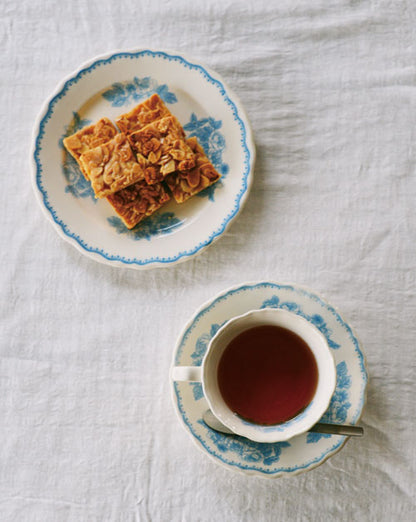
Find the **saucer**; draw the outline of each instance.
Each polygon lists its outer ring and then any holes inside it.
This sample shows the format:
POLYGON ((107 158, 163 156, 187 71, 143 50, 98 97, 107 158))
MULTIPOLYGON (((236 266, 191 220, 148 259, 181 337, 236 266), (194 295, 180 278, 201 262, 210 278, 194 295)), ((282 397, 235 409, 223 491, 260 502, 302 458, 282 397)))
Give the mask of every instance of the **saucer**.
POLYGON ((52 96, 45 102, 35 126, 31 153, 33 187, 40 206, 60 236, 89 258, 114 266, 141 269, 170 266, 200 253, 222 235, 239 213, 247 198, 252 181, 255 150, 251 129, 244 109, 236 96, 218 74, 196 61, 181 54, 157 50, 118 51, 94 58, 62 81, 52 96), (114 121, 119 115, 127 112, 154 93, 158 94, 181 123, 188 137, 196 137, 222 178, 216 183, 181 205, 172 201, 131 230, 127 229, 105 199, 97 200, 75 161, 63 146, 63 138, 104 117, 114 121))
MULTIPOLYGON (((211 338, 227 320, 251 310, 265 308, 280 308, 296 313, 309 321, 323 333, 335 359, 337 378, 336 388, 328 409, 322 418, 322 422, 345 424, 356 424, 360 417, 366 398, 367 373, 364 355, 359 342, 351 328, 334 308, 321 297, 308 289, 295 285, 270 282, 247 283, 226 290, 202 306, 193 316, 180 335, 174 351, 173 366, 197 366, 201 364, 211 338)), ((271 478, 301 473, 315 468, 342 448, 348 437, 315 433, 306 433, 283 442, 271 443, 259 443, 234 435, 228 435, 217 432, 205 425, 202 416, 208 406, 203 394, 201 383, 172 381, 172 395, 175 408, 184 427, 198 447, 216 462, 229 469, 247 474, 271 478)))

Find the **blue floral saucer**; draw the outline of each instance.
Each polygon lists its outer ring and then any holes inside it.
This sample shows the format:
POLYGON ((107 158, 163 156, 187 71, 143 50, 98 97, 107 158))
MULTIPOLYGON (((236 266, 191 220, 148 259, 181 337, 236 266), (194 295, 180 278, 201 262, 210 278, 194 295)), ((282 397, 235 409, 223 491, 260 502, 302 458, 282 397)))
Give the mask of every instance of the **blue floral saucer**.
POLYGON ((221 236, 241 209, 247 197, 252 179, 255 151, 251 130, 244 109, 219 75, 198 63, 176 53, 148 50, 113 52, 91 60, 63 81, 43 107, 34 130, 32 157, 34 190, 41 207, 60 235, 84 254, 98 261, 114 265, 138 268, 160 267, 183 261, 200 252, 221 236), (181 206, 172 202, 130 231, 126 228, 105 200, 97 200, 74 160, 63 148, 62 139, 104 116, 114 121, 117 117, 156 92, 183 125, 188 137, 197 137, 211 161, 221 174, 221 180, 181 206))
MULTIPOLYGON (((318 295, 307 289, 294 285, 269 282, 245 284, 225 291, 207 303, 197 312, 186 326, 179 338, 174 353, 173 365, 200 365, 210 340, 224 323, 231 318, 251 310, 269 307, 285 309, 300 315, 312 323, 324 334, 333 353, 336 365, 337 377, 336 388, 329 407, 322 420, 333 423, 354 424, 358 422, 365 402, 367 379, 367 373, 364 354, 356 337, 351 328, 334 308, 318 295)), ((172 382, 172 395, 175 408, 183 425, 199 448, 218 463, 230 469, 253 475, 271 478, 296 474, 313 469, 342 448, 348 437, 313 433, 307 433, 284 442, 272 443, 258 443, 238 436, 219 433, 206 426, 201 418, 207 406, 200 383, 172 382)))

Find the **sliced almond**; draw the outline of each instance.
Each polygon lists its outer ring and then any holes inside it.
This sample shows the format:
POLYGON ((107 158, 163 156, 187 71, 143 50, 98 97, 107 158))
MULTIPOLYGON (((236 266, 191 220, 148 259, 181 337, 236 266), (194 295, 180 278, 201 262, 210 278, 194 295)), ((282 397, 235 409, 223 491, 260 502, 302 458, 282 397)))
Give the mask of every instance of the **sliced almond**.
POLYGON ((200 175, 198 170, 196 169, 194 169, 190 171, 187 176, 187 181, 190 187, 194 189, 197 188, 200 182, 200 175))
POLYGON ((176 168, 174 160, 170 160, 170 161, 161 166, 161 172, 166 175, 167 174, 174 172, 176 168))

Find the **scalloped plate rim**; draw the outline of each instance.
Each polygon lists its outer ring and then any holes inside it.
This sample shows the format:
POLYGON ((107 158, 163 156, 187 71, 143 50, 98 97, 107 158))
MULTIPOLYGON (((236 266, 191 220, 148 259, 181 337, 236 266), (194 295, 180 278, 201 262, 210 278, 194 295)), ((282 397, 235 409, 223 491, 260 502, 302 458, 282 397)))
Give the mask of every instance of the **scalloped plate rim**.
POLYGON ((61 238, 73 246, 82 254, 89 258, 102 264, 120 268, 130 268, 138 270, 143 270, 157 268, 164 268, 184 262, 201 254, 227 232, 231 224, 241 212, 246 202, 252 186, 255 161, 256 157, 256 149, 251 125, 246 112, 239 98, 223 79, 222 76, 203 63, 188 56, 187 54, 170 49, 157 49, 150 47, 139 47, 141 48, 117 49, 101 54, 96 55, 92 58, 83 62, 80 66, 64 77, 58 84, 42 105, 36 118, 31 137, 30 155, 31 177, 32 187, 37 201, 44 215, 61 238), (51 212, 45 205, 45 195, 39 188, 37 179, 38 173, 38 166, 36 161, 37 143, 41 129, 41 123, 49 111, 50 105, 63 89, 67 82, 98 61, 108 59, 119 54, 137 54, 146 51, 165 54, 169 56, 181 58, 192 65, 201 67, 214 79, 220 83, 228 97, 235 106, 246 131, 245 138, 246 145, 249 152, 248 165, 248 170, 246 178, 246 188, 239 201, 237 209, 220 231, 212 237, 208 237, 203 245, 194 247, 193 252, 177 252, 174 259, 162 260, 157 258, 148 260, 143 263, 137 258, 125 260, 119 258, 110 259, 97 249, 92 251, 80 244, 73 235, 69 235, 64 231, 66 224, 62 226, 56 222, 51 212))
POLYGON ((174 382, 171 378, 172 369, 175 365, 175 361, 178 349, 185 334, 195 321, 198 316, 202 312, 216 300, 236 290, 246 287, 252 287, 264 284, 292 287, 314 295, 320 299, 323 303, 333 309, 343 321, 350 329, 352 334, 357 341, 359 350, 362 357, 362 364, 365 374, 365 378, 361 409, 356 418, 356 423, 360 422, 367 399, 369 377, 366 354, 362 348, 362 344, 354 329, 344 315, 342 315, 338 308, 330 303, 326 297, 307 286, 289 282, 278 282, 274 280, 258 280, 245 282, 231 286, 219 292, 199 306, 194 312, 191 317, 182 328, 177 338, 173 352, 171 364, 169 371, 170 391, 175 412, 182 428, 191 438, 194 445, 213 462, 230 471, 234 471, 245 476, 257 477, 263 479, 271 480, 289 476, 293 476, 308 472, 322 465, 331 457, 338 453, 345 445, 349 438, 345 436, 335 448, 329 451, 326 455, 316 462, 310 464, 305 468, 298 468, 292 471, 287 471, 283 470, 273 473, 267 474, 255 469, 244 469, 233 463, 225 463, 207 450, 202 443, 189 429, 185 422, 179 409, 175 389, 174 382))

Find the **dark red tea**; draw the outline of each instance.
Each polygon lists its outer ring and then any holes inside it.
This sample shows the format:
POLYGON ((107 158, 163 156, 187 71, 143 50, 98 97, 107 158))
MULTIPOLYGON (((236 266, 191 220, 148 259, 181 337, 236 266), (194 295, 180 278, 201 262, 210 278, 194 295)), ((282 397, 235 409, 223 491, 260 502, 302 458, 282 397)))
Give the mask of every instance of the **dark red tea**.
POLYGON ((245 419, 258 424, 268 425, 282 423, 296 416, 311 402, 316 390, 318 379, 318 370, 315 358, 310 348, 298 335, 285 328, 272 325, 263 325, 246 330, 234 338, 226 348, 220 360, 218 370, 218 383, 221 394, 230 409, 245 419))

